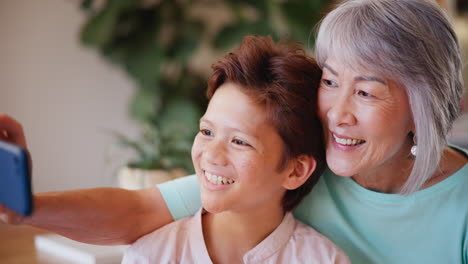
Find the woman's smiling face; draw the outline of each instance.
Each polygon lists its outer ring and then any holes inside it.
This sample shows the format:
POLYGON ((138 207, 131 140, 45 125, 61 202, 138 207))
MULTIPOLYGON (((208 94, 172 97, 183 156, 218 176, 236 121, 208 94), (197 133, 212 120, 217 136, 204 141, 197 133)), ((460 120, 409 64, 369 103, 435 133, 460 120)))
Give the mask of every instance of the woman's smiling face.
POLYGON ((201 194, 203 207, 210 212, 257 210, 267 208, 272 210, 272 206, 276 208, 281 208, 281 201, 286 189, 282 187, 283 180, 287 174, 287 168, 281 172, 277 172, 282 156, 284 143, 268 118, 264 107, 255 104, 236 84, 226 83, 217 89, 210 102, 206 112, 200 121, 200 131, 195 138, 192 150, 193 163, 201 185, 201 194))
POLYGON ((324 127, 327 163, 332 171, 341 176, 372 176, 377 175, 385 177, 386 173, 392 174, 399 173, 408 159, 411 142, 408 138, 408 133, 413 130, 413 125, 407 96, 405 90, 394 83, 371 72, 355 72, 341 64, 336 60, 330 58, 324 63, 322 79, 319 90, 319 115, 324 127))

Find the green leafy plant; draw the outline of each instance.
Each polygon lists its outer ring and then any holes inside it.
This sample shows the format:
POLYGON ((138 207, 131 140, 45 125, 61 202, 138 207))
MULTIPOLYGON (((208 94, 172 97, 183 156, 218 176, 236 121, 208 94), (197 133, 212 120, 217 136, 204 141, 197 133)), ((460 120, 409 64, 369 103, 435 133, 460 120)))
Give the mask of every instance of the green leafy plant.
POLYGON ((193 171, 190 158, 190 150, 193 138, 198 129, 198 120, 207 103, 204 93, 208 76, 190 66, 191 61, 204 40, 212 49, 220 52, 228 50, 239 43, 245 35, 269 35, 277 39, 285 35, 290 39, 309 44, 312 27, 317 23, 329 1, 323 0, 290 1, 284 0, 227 0, 223 1, 195 0, 157 0, 153 1, 133 0, 109 0, 102 2, 90 0, 84 0, 80 6, 88 14, 88 18, 82 29, 81 36, 82 43, 97 50, 108 61, 122 68, 135 82, 136 90, 133 100, 129 107, 131 117, 141 123, 142 133, 140 139, 130 139, 120 134, 115 134, 120 144, 134 150, 137 155, 136 159, 128 163, 130 167, 150 169, 165 169, 182 168, 189 172, 193 171), (220 30, 206 41, 209 19, 192 15, 193 8, 203 6, 208 8, 214 3, 224 5, 232 17, 231 21, 222 26, 220 30))

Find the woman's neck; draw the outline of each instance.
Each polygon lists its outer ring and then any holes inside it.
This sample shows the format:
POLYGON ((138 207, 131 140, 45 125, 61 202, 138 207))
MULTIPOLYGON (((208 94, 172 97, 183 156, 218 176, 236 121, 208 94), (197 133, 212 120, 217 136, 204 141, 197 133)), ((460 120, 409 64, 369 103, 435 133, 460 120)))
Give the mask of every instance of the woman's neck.
POLYGON ((276 208, 264 208, 247 212, 238 212, 228 211, 214 214, 208 213, 203 215, 202 220, 203 232, 206 246, 213 263, 242 263, 243 256, 250 250, 256 246, 277 228, 283 220, 284 214, 282 207, 280 206, 276 208))
MULTIPOLYGON (((410 159, 403 159, 398 162, 394 163, 393 166, 388 166, 384 169, 377 170, 366 174, 357 175, 352 177, 357 183, 367 189, 385 193, 398 193, 401 188, 404 184, 409 176, 413 166, 414 161, 410 159)), ((438 167, 434 173, 421 188, 424 189, 434 185, 448 178, 449 177, 461 168, 466 165, 467 161, 466 157, 454 150, 447 147, 442 156, 438 167)))
POLYGON ((466 165, 468 161, 467 157, 455 150, 451 148, 447 147, 444 152, 439 163, 438 168, 432 177, 424 184, 423 189, 427 188, 440 182, 451 176, 466 165))
POLYGON ((409 149, 408 152, 405 151, 399 154, 396 154, 394 159, 388 161, 380 165, 362 172, 352 177, 353 180, 364 188, 378 192, 385 193, 398 193, 408 178, 414 165, 414 161, 409 154, 409 149))

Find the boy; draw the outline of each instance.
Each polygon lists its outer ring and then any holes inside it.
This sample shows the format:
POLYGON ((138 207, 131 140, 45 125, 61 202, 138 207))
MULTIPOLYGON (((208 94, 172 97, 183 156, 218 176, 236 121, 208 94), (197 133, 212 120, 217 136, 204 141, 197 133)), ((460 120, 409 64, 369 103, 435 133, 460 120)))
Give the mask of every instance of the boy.
POLYGON ((240 47, 213 66, 214 72, 208 85, 209 106, 200 121, 200 131, 195 138, 192 150, 192 158, 201 188, 202 209, 194 216, 177 221, 139 239, 126 252, 122 263, 177 263, 189 261, 200 263, 349 263, 348 257, 329 240, 311 228, 294 219, 291 212, 316 183, 325 166, 321 125, 316 116, 316 100, 321 71, 315 61, 305 55, 303 50, 296 44, 277 45, 268 37, 246 37, 240 47))

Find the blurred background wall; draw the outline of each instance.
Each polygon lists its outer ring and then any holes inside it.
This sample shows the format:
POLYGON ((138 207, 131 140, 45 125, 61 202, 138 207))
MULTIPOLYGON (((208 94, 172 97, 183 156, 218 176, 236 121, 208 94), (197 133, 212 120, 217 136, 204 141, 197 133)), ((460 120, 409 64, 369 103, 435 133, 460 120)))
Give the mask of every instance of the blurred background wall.
POLYGON ((116 166, 120 165, 115 159, 111 164, 105 160, 111 144, 116 142, 107 131, 114 130, 130 135, 136 134, 137 130, 134 123, 128 119, 128 102, 134 90, 131 81, 120 71, 104 62, 95 52, 85 48, 79 42, 79 30, 85 18, 83 13, 79 8, 79 1, 47 0, 40 1, 18 0, 1 0, 0 8, 0 111, 11 115, 23 124, 34 161, 33 186, 35 192, 102 186, 109 186, 115 183, 113 174, 116 166))

